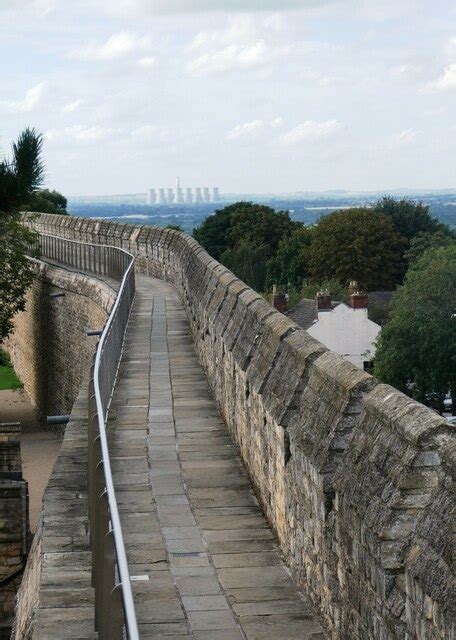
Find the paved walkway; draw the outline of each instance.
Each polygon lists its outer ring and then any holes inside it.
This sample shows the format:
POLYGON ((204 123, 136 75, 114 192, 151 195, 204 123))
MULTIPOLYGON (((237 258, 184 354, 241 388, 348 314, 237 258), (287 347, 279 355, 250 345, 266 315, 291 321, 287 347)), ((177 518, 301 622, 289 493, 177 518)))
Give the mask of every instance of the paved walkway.
POLYGON ((157 279, 138 275, 136 300, 129 327, 109 424, 109 435, 115 482, 131 571, 134 576, 135 599, 142 638, 193 638, 197 640, 263 640, 322 640, 324 636, 317 621, 295 587, 279 557, 274 537, 259 507, 232 441, 221 419, 194 351, 185 314, 172 287, 157 279))

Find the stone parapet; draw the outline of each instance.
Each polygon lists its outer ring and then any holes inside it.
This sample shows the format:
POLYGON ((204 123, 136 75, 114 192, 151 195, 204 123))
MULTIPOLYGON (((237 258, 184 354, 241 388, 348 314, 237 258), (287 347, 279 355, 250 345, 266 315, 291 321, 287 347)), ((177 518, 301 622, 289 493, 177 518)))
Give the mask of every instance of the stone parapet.
POLYGON ((333 639, 436 639, 454 637, 455 583, 452 563, 454 502, 453 486, 455 437, 450 425, 430 410, 375 379, 323 347, 212 258, 194 240, 182 232, 143 225, 118 224, 108 221, 43 214, 30 223, 42 232, 90 242, 117 245, 137 255, 136 269, 169 281, 176 287, 189 318, 197 353, 212 386, 221 412, 238 445, 264 510, 276 532, 295 579, 318 607, 333 639))

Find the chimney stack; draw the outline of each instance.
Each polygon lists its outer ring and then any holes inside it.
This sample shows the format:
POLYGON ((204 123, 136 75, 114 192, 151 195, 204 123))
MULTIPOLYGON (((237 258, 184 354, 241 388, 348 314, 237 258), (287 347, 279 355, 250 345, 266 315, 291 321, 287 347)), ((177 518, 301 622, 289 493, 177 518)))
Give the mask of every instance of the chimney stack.
POLYGON ((317 307, 318 311, 332 310, 332 306, 331 293, 327 290, 321 290, 317 293, 316 298, 317 307))
POLYGON ((274 283, 272 293, 272 306, 278 311, 282 313, 286 313, 288 309, 288 304, 287 295, 283 293, 277 292, 277 287, 274 283))
POLYGON ((367 292, 362 292, 358 291, 350 294, 349 298, 350 302, 350 305, 354 310, 359 309, 368 309, 368 296, 367 292))

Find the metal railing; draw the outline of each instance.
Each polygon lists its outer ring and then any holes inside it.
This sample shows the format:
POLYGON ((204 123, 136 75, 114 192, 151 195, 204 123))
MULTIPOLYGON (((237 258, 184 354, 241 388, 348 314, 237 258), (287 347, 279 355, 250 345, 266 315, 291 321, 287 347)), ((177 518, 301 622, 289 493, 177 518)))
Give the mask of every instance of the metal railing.
POLYGON ((90 537, 92 556, 92 585, 95 590, 95 628, 98 632, 100 640, 139 639, 138 627, 124 542, 112 475, 107 436, 107 419, 121 357, 126 329, 135 293, 134 256, 117 247, 84 243, 59 237, 39 234, 39 245, 42 258, 70 268, 116 279, 120 284, 116 299, 100 337, 93 358, 89 386, 88 421, 88 482, 90 537))

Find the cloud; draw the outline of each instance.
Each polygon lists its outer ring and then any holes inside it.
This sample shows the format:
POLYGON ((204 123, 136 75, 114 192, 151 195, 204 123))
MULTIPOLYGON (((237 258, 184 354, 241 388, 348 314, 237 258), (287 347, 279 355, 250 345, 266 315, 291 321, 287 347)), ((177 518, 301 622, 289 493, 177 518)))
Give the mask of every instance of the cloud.
POLYGON ((452 63, 447 65, 441 77, 434 81, 426 84, 422 89, 422 93, 431 93, 443 91, 456 90, 456 63, 452 63))
POLYGON ((68 141, 88 144, 115 137, 122 133, 122 129, 103 127, 95 125, 91 126, 81 125, 76 125, 60 129, 52 129, 47 131, 45 135, 46 140, 50 142, 61 141, 68 141))
POLYGON ((137 65, 142 68, 145 69, 149 69, 156 65, 156 58, 152 56, 147 56, 137 60, 137 65))
POLYGON ((1 101, 0 105, 4 107, 9 111, 14 112, 32 112, 41 100, 45 87, 44 83, 40 83, 27 90, 24 99, 19 101, 1 101))
POLYGON ((74 101, 66 104, 62 107, 62 113, 72 113, 78 109, 83 103, 84 102, 82 99, 78 99, 74 101))
POLYGON ((188 72, 193 75, 201 75, 222 73, 238 69, 246 69, 265 66, 285 55, 288 49, 285 47, 280 49, 268 46, 263 39, 251 45, 241 46, 233 44, 198 57, 190 61, 187 66, 188 72))
POLYGON ((310 8, 332 4, 338 0, 117 0, 117 2, 108 3, 110 12, 125 15, 152 15, 186 13, 215 12, 241 12, 252 11, 259 12, 279 10, 283 11, 310 8))
POLYGON ((403 146, 408 145, 414 142, 417 136, 417 132, 412 128, 408 128, 396 134, 391 137, 391 142, 392 146, 403 146))
POLYGON ((168 131, 162 127, 155 125, 151 124, 147 124, 140 127, 136 128, 131 131, 131 135, 135 140, 139 141, 148 142, 160 140, 164 140, 168 135, 168 131))
POLYGON ((283 126, 283 120, 280 116, 269 122, 259 119, 241 124, 237 125, 226 134, 225 139, 228 140, 236 140, 242 138, 254 138, 268 130, 270 128, 275 129, 283 126))
POLYGON ((323 74, 317 71, 310 69, 304 69, 300 74, 300 79, 306 83, 315 86, 322 87, 329 86, 335 83, 335 79, 329 76, 323 74))
POLYGON ((240 69, 263 68, 267 67, 291 51, 291 47, 288 36, 284 30, 282 17, 278 14, 272 14, 261 19, 253 15, 239 15, 229 18, 227 28, 210 31, 203 31, 197 34, 188 48, 189 53, 194 57, 187 63, 187 71, 192 75, 202 75, 222 73, 240 69))
POLYGON ((279 141, 282 145, 291 146, 309 140, 314 140, 332 135, 344 127, 339 121, 334 119, 320 122, 309 120, 302 123, 280 136, 279 141))
POLYGON ((87 44, 70 52, 69 57, 75 59, 87 61, 108 61, 127 57, 142 50, 146 50, 150 48, 151 43, 149 38, 144 36, 141 37, 134 33, 126 32, 120 32, 109 37, 107 41, 102 44, 87 44))

